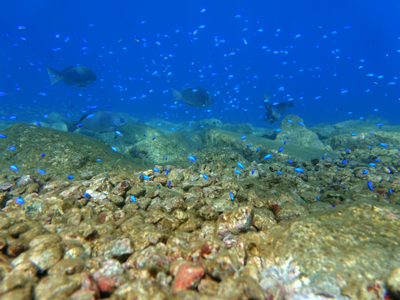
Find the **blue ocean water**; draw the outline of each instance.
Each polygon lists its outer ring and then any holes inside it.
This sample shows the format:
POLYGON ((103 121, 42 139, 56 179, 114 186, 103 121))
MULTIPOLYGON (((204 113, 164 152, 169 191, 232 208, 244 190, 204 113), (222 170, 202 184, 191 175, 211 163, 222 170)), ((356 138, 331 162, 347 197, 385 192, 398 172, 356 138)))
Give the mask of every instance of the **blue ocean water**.
POLYGON ((45 121, 45 115, 53 111, 76 118, 93 106, 100 110, 128 113, 142 122, 157 118, 177 122, 215 117, 226 123, 250 123, 258 127, 276 128, 280 123, 269 124, 264 121, 265 109, 263 98, 264 88, 272 97, 270 102, 285 102, 292 98, 295 106, 286 112, 300 115, 308 127, 322 122, 335 123, 346 120, 364 118, 373 115, 397 125, 400 105, 399 81, 400 29, 397 19, 400 9, 400 4, 394 1, 180 1, 17 1, 4 2, 0 14, 0 117, 8 120, 11 115, 19 117, 16 121, 45 121), (84 88, 58 83, 50 87, 46 66, 60 70, 78 64, 89 68, 97 75, 97 80, 84 88), (208 108, 195 107, 179 102, 173 104, 171 88, 180 89, 199 86, 213 94, 215 103, 208 108))

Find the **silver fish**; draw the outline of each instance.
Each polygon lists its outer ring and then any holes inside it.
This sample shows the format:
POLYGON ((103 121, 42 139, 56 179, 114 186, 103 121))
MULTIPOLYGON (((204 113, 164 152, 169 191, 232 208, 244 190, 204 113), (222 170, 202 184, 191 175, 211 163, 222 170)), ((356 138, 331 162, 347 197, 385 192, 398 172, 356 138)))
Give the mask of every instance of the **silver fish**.
POLYGON ((116 130, 122 126, 125 125, 125 121, 116 113, 108 111, 96 111, 94 112, 90 112, 83 115, 78 121, 74 121, 66 119, 63 119, 63 121, 67 126, 69 132, 73 132, 78 128, 80 128, 96 132, 111 132, 116 130))
POLYGON ((60 72, 57 71, 47 66, 47 70, 50 80, 50 84, 52 85, 56 83, 61 80, 64 84, 71 85, 76 85, 79 87, 84 87, 90 84, 96 80, 96 76, 93 71, 86 67, 80 66, 72 66, 66 68, 60 72))
POLYGON ((265 90, 264 93, 264 103, 267 110, 265 117, 264 116, 265 121, 272 123, 271 124, 281 118, 284 113, 286 112, 287 108, 292 107, 293 107, 293 101, 291 100, 287 102, 277 103, 271 104, 269 103, 270 97, 270 96, 265 90))
POLYGON ((198 87, 194 87, 196 88, 188 88, 181 92, 177 90, 171 88, 174 98, 174 102, 181 100, 186 104, 198 107, 207 107, 214 103, 214 101, 211 95, 204 90, 205 89, 198 87))

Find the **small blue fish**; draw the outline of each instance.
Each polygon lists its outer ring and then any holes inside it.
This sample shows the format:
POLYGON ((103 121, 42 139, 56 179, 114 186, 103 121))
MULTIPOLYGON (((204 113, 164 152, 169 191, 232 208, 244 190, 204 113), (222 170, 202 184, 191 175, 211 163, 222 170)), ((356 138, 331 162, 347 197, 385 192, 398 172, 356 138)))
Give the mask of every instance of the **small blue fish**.
POLYGON ((369 170, 365 170, 364 169, 363 174, 365 174, 369 173, 369 170))
POLYGON ((370 166, 375 167, 377 165, 374 163, 369 163, 370 166))
POLYGON ((68 175, 67 177, 70 181, 71 180, 74 178, 72 175, 68 175))
POLYGON ((292 160, 289 159, 288 161, 291 165, 293 163, 292 160))
POLYGON ((298 121, 298 124, 302 126, 304 126, 304 123, 300 121, 298 121))
POLYGON ((292 123, 293 121, 289 119, 287 121, 288 123, 292 123))
POLYGON ((368 187, 372 192, 373 190, 372 182, 370 181, 368 181, 368 187))
POLYGON ((285 144, 286 144, 286 141, 282 142, 285 144))
POLYGON ((7 136, 3 134, 0 134, 0 138, 4 138, 3 139, 7 138, 7 136))
POLYGON ((170 188, 171 185, 171 181, 168 181, 168 187, 170 188))
POLYGON ((230 192, 229 191, 230 197, 230 198, 233 202, 234 198, 234 197, 232 193, 230 192))
POLYGON ((279 170, 276 172, 281 175, 282 175, 282 172, 279 170))
POLYGON ((246 139, 246 136, 242 136, 241 139, 242 140, 246 139))
POLYGON ((111 147, 112 150, 116 152, 118 151, 116 147, 111 147))
POLYGON ((95 116, 95 114, 90 114, 86 116, 86 120, 87 119, 91 118, 95 116))
POLYGON ((381 127, 385 125, 384 123, 380 123, 376 124, 377 127, 381 127))
POLYGON ((23 198, 19 197, 18 196, 15 200, 15 202, 19 205, 23 205, 24 203, 24 202, 23 198))
POLYGON ((166 175, 168 175, 169 171, 169 169, 166 170, 166 175))
POLYGON ((275 129, 274 132, 278 132, 276 133, 283 131, 280 129, 275 129))
POLYGON ((153 168, 154 173, 155 172, 159 172, 159 169, 155 168, 153 168))
POLYGON ((366 148, 370 149, 373 147, 369 146, 366 148))
POLYGON ((150 180, 150 177, 146 175, 143 175, 143 179, 146 180, 150 180))
POLYGON ((12 146, 8 148, 9 151, 13 151, 17 148, 14 146, 12 146))
POLYGON ((257 147, 256 152, 259 152, 260 148, 258 148, 257 147))
POLYGON ((344 159, 342 162, 342 164, 346 164, 347 162, 348 161, 344 159))
POLYGON ((253 144, 251 143, 247 145, 247 149, 248 148, 253 144))
POLYGON ((205 174, 203 174, 203 177, 206 181, 208 178, 209 177, 205 174))
POLYGON ((389 193, 392 194, 393 192, 393 190, 391 189, 389 189, 389 193))
POLYGON ((139 179, 141 179, 142 175, 143 174, 139 174, 139 179))
POLYGON ((46 173, 43 169, 36 169, 37 172, 43 175, 46 173))
POLYGON ((19 169, 14 165, 10 165, 9 168, 13 171, 17 172, 19 169))
POLYGON ((278 152, 282 152, 283 150, 283 148, 279 148, 278 151, 278 152))
POLYGON ((380 159, 378 158, 375 159, 376 162, 380 162, 380 159))
POLYGON ((241 174, 241 171, 239 170, 234 170, 235 173, 240 174, 241 174))
POLYGON ((167 156, 165 156, 164 159, 167 160, 167 156))
POLYGON ((356 134, 355 133, 351 133, 351 136, 356 136, 356 134))
POLYGON ((136 199, 134 195, 131 195, 130 197, 132 202, 136 203, 136 199))
POLYGON ((45 157, 45 154, 43 153, 40 154, 41 157, 45 157))
POLYGON ((115 134, 118 136, 121 136, 123 134, 121 132, 117 130, 116 132, 115 130, 115 134))
POLYGON ((388 145, 384 143, 380 143, 379 145, 383 147, 388 147, 388 145))
POLYGON ((10 116, 9 119, 11 120, 15 120, 19 118, 16 116, 10 116))
POLYGON ((251 172, 251 174, 254 174, 254 170, 255 172, 254 168, 251 172))
POLYGON ((192 156, 189 156, 188 159, 193 162, 197 159, 196 158, 192 156))
POLYGON ((36 125, 41 126, 41 125, 39 121, 34 121, 36 125))
POLYGON ((89 198, 87 197, 91 197, 91 195, 87 192, 85 192, 84 197, 89 198))
POLYGON ((303 169, 299 168, 295 168, 294 170, 299 173, 304 173, 305 171, 303 169))
POLYGON ((156 137, 155 136, 151 139, 154 140, 156 137))
POLYGON ((264 159, 268 159, 272 157, 272 155, 271 154, 267 154, 264 158, 264 159))
POLYGON ((100 162, 102 160, 99 158, 97 158, 96 161, 100 162))
POLYGON ((239 162, 236 164, 242 169, 244 169, 244 166, 239 162))

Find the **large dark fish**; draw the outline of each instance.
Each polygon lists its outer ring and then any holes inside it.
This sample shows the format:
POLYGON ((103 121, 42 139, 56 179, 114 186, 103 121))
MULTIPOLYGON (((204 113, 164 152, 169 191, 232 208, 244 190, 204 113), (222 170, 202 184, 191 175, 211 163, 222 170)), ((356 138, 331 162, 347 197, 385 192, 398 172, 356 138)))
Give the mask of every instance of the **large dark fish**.
POLYGON ((121 126, 125 125, 124 120, 116 113, 108 111, 96 111, 94 112, 90 112, 83 115, 78 121, 74 121, 66 119, 63 119, 63 121, 67 126, 69 132, 73 132, 78 128, 80 128, 96 132, 111 132, 116 130, 121 126))
POLYGON ((193 106, 200 107, 207 107, 214 103, 214 101, 211 95, 204 90, 205 89, 198 87, 194 87, 196 88, 189 88, 181 92, 177 90, 171 88, 174 98, 174 102, 181 100, 185 103, 193 106))
POLYGON ((60 72, 57 71, 47 66, 47 70, 50 80, 50 84, 52 85, 56 83, 61 80, 64 84, 71 85, 76 85, 79 87, 84 87, 88 85, 96 80, 96 76, 93 71, 86 67, 80 66, 72 66, 66 68, 60 72))
POLYGON ((270 97, 270 96, 265 90, 264 92, 264 101, 267 111, 265 115, 264 119, 271 124, 281 118, 284 113, 286 112, 287 108, 292 107, 293 107, 293 100, 287 101, 289 102, 279 103, 275 103, 271 104, 269 103, 270 97))

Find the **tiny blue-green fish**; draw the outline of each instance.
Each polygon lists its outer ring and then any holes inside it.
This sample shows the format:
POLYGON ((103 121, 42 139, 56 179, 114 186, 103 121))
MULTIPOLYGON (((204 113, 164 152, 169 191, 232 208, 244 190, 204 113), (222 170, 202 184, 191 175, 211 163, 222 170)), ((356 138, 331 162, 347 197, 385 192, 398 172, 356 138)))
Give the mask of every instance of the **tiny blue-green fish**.
POLYGON ((9 168, 13 171, 17 172, 18 170, 18 168, 14 165, 10 165, 9 168))
POLYGON ((347 162, 348 161, 344 159, 342 162, 342 164, 346 164, 347 162))
POLYGON ((303 169, 299 168, 295 168, 294 170, 299 173, 304 173, 305 171, 303 169))
POLYGON ((325 158, 325 156, 322 156, 323 161, 325 158))
POLYGON ((167 160, 167 156, 166 155, 164 159, 167 160))
POLYGON ((234 170, 235 173, 240 174, 241 174, 241 171, 239 170, 234 170))
POLYGON ((12 146, 8 148, 9 151, 13 151, 17 148, 14 146, 12 146))
POLYGON ((258 148, 257 147, 256 152, 259 152, 260 148, 258 148))
POLYGON ((95 160, 99 162, 102 160, 99 158, 97 159, 95 160))
POLYGON ((370 149, 373 147, 369 146, 366 148, 370 149))
POLYGON ((388 147, 388 145, 384 143, 380 143, 379 145, 383 147, 388 147))
POLYGON ((134 195, 131 195, 130 197, 132 202, 136 203, 136 199, 134 195))
POLYGON ((169 171, 169 169, 166 170, 166 175, 168 175, 169 171))
POLYGON ((41 157, 45 157, 45 154, 43 153, 40 154, 41 157))
POLYGON ((375 167, 377 165, 374 163, 369 163, 370 166, 375 167))
POLYGON ((112 150, 116 152, 118 151, 116 147, 111 147, 112 150))
POLYGON ((142 174, 139 174, 139 180, 142 176, 142 174))
POLYGON ((115 130, 115 134, 118 136, 121 136, 123 134, 121 132, 117 130, 116 132, 115 130))
POLYGON ((192 156, 189 156, 188 159, 193 162, 197 159, 196 158, 192 156))
POLYGON ((351 133, 351 136, 356 136, 356 133, 351 133))
POLYGON ((7 136, 3 134, 0 134, 0 138, 4 138, 3 139, 7 138, 7 136))
POLYGON ((242 163, 238 162, 237 165, 242 169, 244 169, 244 165, 243 167, 242 163))
POLYGON ((78 123, 77 126, 79 128, 83 126, 81 123, 78 123))
POLYGON ((41 126, 41 125, 39 121, 34 121, 36 125, 41 126))
POLYGON ((292 123, 293 121, 289 119, 288 118, 287 122, 292 123))
POLYGON ((208 178, 209 177, 205 174, 203 174, 203 177, 206 181, 208 178))
POLYGON ((150 180, 150 177, 146 175, 143 175, 143 179, 146 180, 150 180))
POLYGON ((289 159, 288 161, 291 165, 292 164, 292 160, 289 159))
POLYGON ((286 141, 282 142, 285 144, 286 144, 286 141))
POLYGON ((46 173, 43 169, 36 169, 37 172, 43 175, 46 173))
POLYGON ((271 154, 267 154, 264 158, 264 159, 268 159, 272 157, 272 155, 271 154))
POLYGON ((232 193, 230 192, 229 191, 230 197, 230 198, 233 202, 234 198, 234 197, 232 193))
POLYGON ((168 187, 170 187, 171 183, 171 181, 168 181, 168 187))
POLYGON ((298 124, 302 126, 304 126, 304 123, 300 121, 298 121, 298 124))
POLYGON ((154 173, 155 172, 159 172, 159 169, 155 168, 153 168, 154 173))
POLYGON ((70 181, 71 180, 74 178, 72 175, 68 175, 67 177, 70 181))
POLYGON ((351 150, 349 149, 345 149, 346 152, 351 152, 351 150))
POLYGON ((369 173, 369 170, 365 170, 364 169, 363 174, 365 174, 369 173))
POLYGON ((86 116, 86 120, 87 119, 91 118, 95 116, 95 114, 90 114, 86 116))
POLYGON ((368 134, 373 135, 374 135, 374 132, 371 132, 368 134))
POLYGON ((87 192, 85 192, 84 197, 89 198, 87 197, 91 197, 91 195, 87 192))
POLYGON ((248 148, 253 144, 251 143, 247 145, 247 149, 248 148))
POLYGON ((381 127, 385 125, 384 123, 380 123, 376 124, 377 127, 381 127))
POLYGON ((280 129, 276 129, 273 131, 278 132, 276 133, 283 131, 280 129))
POLYGON ((151 139, 154 140, 156 137, 155 136, 151 139))
POLYGON ((9 119, 11 120, 15 120, 19 118, 16 116, 10 116, 9 119))
POLYGON ((279 148, 278 151, 278 152, 282 152, 283 150, 283 148, 279 148))
POLYGON ((254 174, 254 169, 250 172, 253 174, 254 174))
POLYGON ((246 139, 246 136, 242 136, 241 139, 242 140, 246 139))
POLYGON ((378 158, 375 159, 376 162, 380 162, 380 159, 378 158))
POLYGON ((16 203, 20 205, 23 205, 24 203, 24 202, 23 198, 19 197, 18 196, 15 200, 16 203))
POLYGON ((392 194, 393 192, 393 190, 391 189, 389 189, 389 193, 392 194))
POLYGON ((282 172, 279 170, 276 172, 281 175, 282 175, 282 172))
POLYGON ((372 182, 370 181, 368 181, 368 187, 372 192, 373 190, 372 182))

